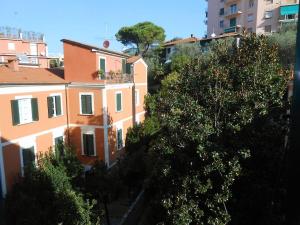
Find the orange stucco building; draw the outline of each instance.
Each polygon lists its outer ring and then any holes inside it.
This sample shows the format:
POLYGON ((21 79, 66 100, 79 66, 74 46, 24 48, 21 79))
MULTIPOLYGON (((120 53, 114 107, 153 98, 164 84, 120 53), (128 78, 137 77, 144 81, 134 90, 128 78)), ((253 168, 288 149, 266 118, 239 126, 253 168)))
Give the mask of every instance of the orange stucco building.
POLYGON ((0 189, 3 197, 23 173, 23 168, 29 163, 36 160, 39 153, 47 152, 53 146, 62 141, 68 142, 76 151, 79 158, 87 170, 97 160, 103 160, 110 168, 123 150, 127 129, 137 122, 141 122, 144 118, 144 97, 147 93, 147 66, 141 57, 130 57, 125 54, 69 40, 62 40, 64 47, 64 71, 50 69, 21 67, 16 60, 9 60, 8 64, 0 66, 0 102, 3 107, 0 113, 0 189))

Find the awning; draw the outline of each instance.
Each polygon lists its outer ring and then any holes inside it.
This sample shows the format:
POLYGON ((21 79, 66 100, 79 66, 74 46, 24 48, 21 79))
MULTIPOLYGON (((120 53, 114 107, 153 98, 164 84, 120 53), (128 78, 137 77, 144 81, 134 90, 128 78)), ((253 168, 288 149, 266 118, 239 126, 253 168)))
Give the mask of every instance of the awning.
POLYGON ((282 16, 287 15, 289 15, 298 14, 299 8, 299 4, 294 4, 296 5, 291 5, 281 6, 280 9, 280 13, 282 16))

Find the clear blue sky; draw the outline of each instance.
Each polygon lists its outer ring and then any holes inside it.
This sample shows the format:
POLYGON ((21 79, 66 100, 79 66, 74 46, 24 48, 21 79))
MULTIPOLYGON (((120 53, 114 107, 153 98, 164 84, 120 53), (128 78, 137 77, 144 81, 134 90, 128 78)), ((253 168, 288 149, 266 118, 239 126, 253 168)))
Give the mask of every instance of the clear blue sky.
MULTIPOLYGON (((206 3, 206 0, 100 0, 23 0, 5 1, 3 0, 0 5, 0 26, 9 26, 23 29, 24 30, 44 33, 48 44, 49 53, 62 53, 62 43, 59 41, 63 38, 71 39, 87 43, 94 44, 101 47, 104 39, 114 39, 116 32, 123 26, 129 26, 139 22, 150 21, 164 28, 168 39, 176 37, 186 37, 192 34, 198 37, 202 37, 207 29, 204 24, 206 3)), ((123 46, 115 40, 110 40, 111 44, 110 49, 121 51, 123 46)))

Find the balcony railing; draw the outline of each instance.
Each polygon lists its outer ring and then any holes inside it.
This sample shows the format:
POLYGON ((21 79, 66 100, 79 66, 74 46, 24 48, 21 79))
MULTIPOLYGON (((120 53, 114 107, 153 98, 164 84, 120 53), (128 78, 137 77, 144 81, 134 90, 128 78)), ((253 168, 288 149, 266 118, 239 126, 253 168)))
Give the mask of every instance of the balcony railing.
POLYGON ((225 17, 231 17, 236 16, 242 14, 242 11, 239 9, 229 9, 225 11, 225 17))
POLYGON ((129 83, 133 82, 133 75, 131 74, 122 73, 114 72, 109 72, 101 73, 97 72, 96 79, 97 80, 102 80, 106 82, 107 83, 129 83))
POLYGON ((0 27, 0 38, 17 39, 19 39, 32 42, 44 42, 44 35, 40 33, 29 31, 23 31, 20 29, 9 27, 0 27))
POLYGON ((224 33, 228 33, 237 32, 238 30, 238 26, 231 26, 233 27, 229 27, 224 29, 224 33))

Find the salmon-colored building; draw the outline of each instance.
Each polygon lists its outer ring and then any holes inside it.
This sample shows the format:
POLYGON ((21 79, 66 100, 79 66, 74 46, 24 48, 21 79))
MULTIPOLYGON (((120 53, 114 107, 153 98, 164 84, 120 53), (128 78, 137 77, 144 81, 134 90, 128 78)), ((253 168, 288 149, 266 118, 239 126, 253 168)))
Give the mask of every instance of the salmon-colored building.
POLYGON ((50 68, 49 62, 47 45, 45 42, 44 35, 39 33, 23 31, 22 30, 8 27, 0 27, 0 64, 3 64, 7 63, 8 59, 16 58, 16 56, 19 60, 20 65, 28 67, 50 68))
POLYGON ((62 40, 64 47, 64 70, 22 67, 18 64, 18 60, 10 60, 7 64, 0 66, 0 102, 3 107, 0 114, 0 191, 4 197, 7 192, 23 173, 23 169, 27 164, 35 161, 38 154, 48 151, 50 147, 63 141, 68 142, 75 149, 80 160, 87 170, 97 160, 103 160, 109 168, 113 166, 118 156, 122 153, 125 141, 127 129, 136 123, 143 121, 145 116, 144 105, 144 97, 147 93, 147 66, 142 58, 137 56, 131 57, 125 54, 69 40, 62 40))

